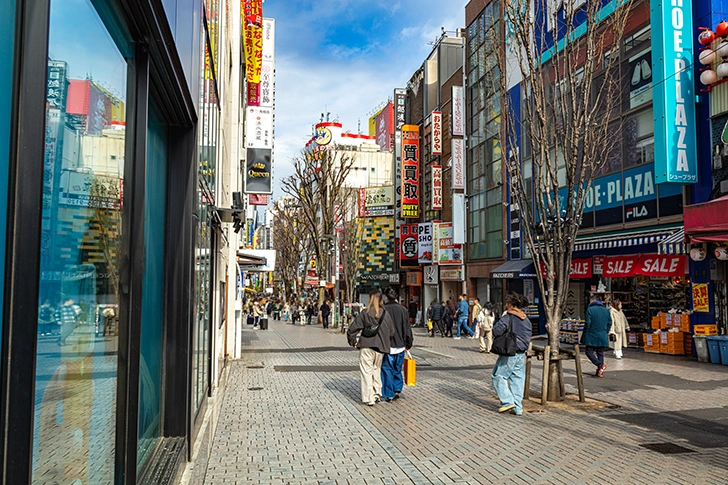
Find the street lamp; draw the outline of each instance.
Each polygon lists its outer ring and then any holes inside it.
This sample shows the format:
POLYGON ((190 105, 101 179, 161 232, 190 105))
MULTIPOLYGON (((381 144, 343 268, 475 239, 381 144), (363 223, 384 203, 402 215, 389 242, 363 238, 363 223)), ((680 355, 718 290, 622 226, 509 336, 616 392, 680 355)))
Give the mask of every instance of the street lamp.
POLYGON ((339 280, 338 275, 340 263, 340 249, 339 247, 338 232, 333 235, 325 235, 321 236, 322 239, 331 240, 334 242, 334 294, 334 299, 333 303, 335 308, 333 313, 334 317, 332 324, 333 324, 333 328, 337 328, 340 321, 339 308, 339 280))

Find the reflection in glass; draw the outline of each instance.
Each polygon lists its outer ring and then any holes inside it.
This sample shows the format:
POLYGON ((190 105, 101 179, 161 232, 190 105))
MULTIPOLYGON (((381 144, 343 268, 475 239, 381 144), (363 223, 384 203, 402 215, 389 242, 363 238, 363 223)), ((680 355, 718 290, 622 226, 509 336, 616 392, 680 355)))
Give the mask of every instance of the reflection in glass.
POLYGON ((88 0, 53 0, 51 4, 41 235, 38 352, 36 372, 33 466, 33 483, 93 484, 113 483, 115 432, 119 266, 124 167, 126 63, 88 0))

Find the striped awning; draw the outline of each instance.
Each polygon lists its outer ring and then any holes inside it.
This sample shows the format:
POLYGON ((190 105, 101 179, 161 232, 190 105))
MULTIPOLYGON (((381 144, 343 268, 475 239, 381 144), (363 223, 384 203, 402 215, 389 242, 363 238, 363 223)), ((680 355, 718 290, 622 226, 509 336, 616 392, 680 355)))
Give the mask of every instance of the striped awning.
POLYGON ((688 254, 688 248, 685 242, 685 233, 684 228, 680 228, 679 230, 661 240, 658 244, 658 254, 688 254))
POLYGON ((674 233, 675 228, 667 229, 663 228, 646 231, 600 236, 592 236, 577 240, 574 247, 574 252, 627 247, 638 246, 656 243, 662 240, 666 237, 674 233))

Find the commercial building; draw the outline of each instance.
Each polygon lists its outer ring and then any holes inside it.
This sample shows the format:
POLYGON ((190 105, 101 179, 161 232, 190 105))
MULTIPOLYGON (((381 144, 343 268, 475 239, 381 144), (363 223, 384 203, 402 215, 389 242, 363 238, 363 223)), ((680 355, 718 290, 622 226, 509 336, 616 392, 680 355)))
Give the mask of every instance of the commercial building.
POLYGON ((236 254, 239 244, 230 219, 233 192, 242 190, 238 133, 242 119, 241 15, 239 5, 225 0, 161 2, 141 1, 77 2, 14 0, 0 5, 0 164, 0 243, 1 258, 0 379, 0 483, 171 483, 193 456, 205 459, 214 422, 208 417, 235 341, 236 254))

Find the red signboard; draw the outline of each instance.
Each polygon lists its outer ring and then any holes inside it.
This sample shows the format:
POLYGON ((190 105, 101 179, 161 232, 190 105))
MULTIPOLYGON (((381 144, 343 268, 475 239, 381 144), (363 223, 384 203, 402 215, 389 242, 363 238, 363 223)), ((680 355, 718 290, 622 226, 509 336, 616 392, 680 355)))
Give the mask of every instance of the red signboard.
POLYGON ((667 277, 684 276, 686 268, 686 256, 682 255, 667 255, 648 254, 644 255, 616 256, 604 256, 603 276, 609 278, 616 278, 631 277, 637 275, 641 275, 653 277, 667 277))
POLYGON ((438 111, 432 111, 432 126, 431 141, 432 139, 431 153, 434 155, 442 155, 442 113, 438 111))
MULTIPOLYGON (((578 258, 572 259, 571 264, 570 279, 587 279, 592 278, 593 274, 592 263, 592 258, 578 258)), ((542 260, 541 267, 542 276, 546 278, 545 266, 542 260)))
POLYGON ((402 177, 401 200, 401 212, 403 218, 419 218, 419 207, 420 203, 419 186, 419 162, 420 158, 419 135, 419 126, 415 125, 404 125, 402 128, 402 177))
POLYGON ((269 202, 269 195, 265 194, 249 194, 249 203, 250 205, 254 205, 267 206, 269 202))
POLYGON ((432 168, 432 199, 431 203, 432 207, 432 210, 442 210, 443 201, 442 188, 442 167, 438 165, 434 165, 432 168))
POLYGON ((392 102, 389 102, 382 111, 375 119, 376 128, 375 129, 376 142, 379 146, 381 151, 393 151, 393 138, 392 136, 394 132, 394 106, 392 102))
POLYGON ((400 227, 400 261, 405 262, 413 262, 416 264, 418 261, 418 223, 412 224, 402 224, 400 227))

